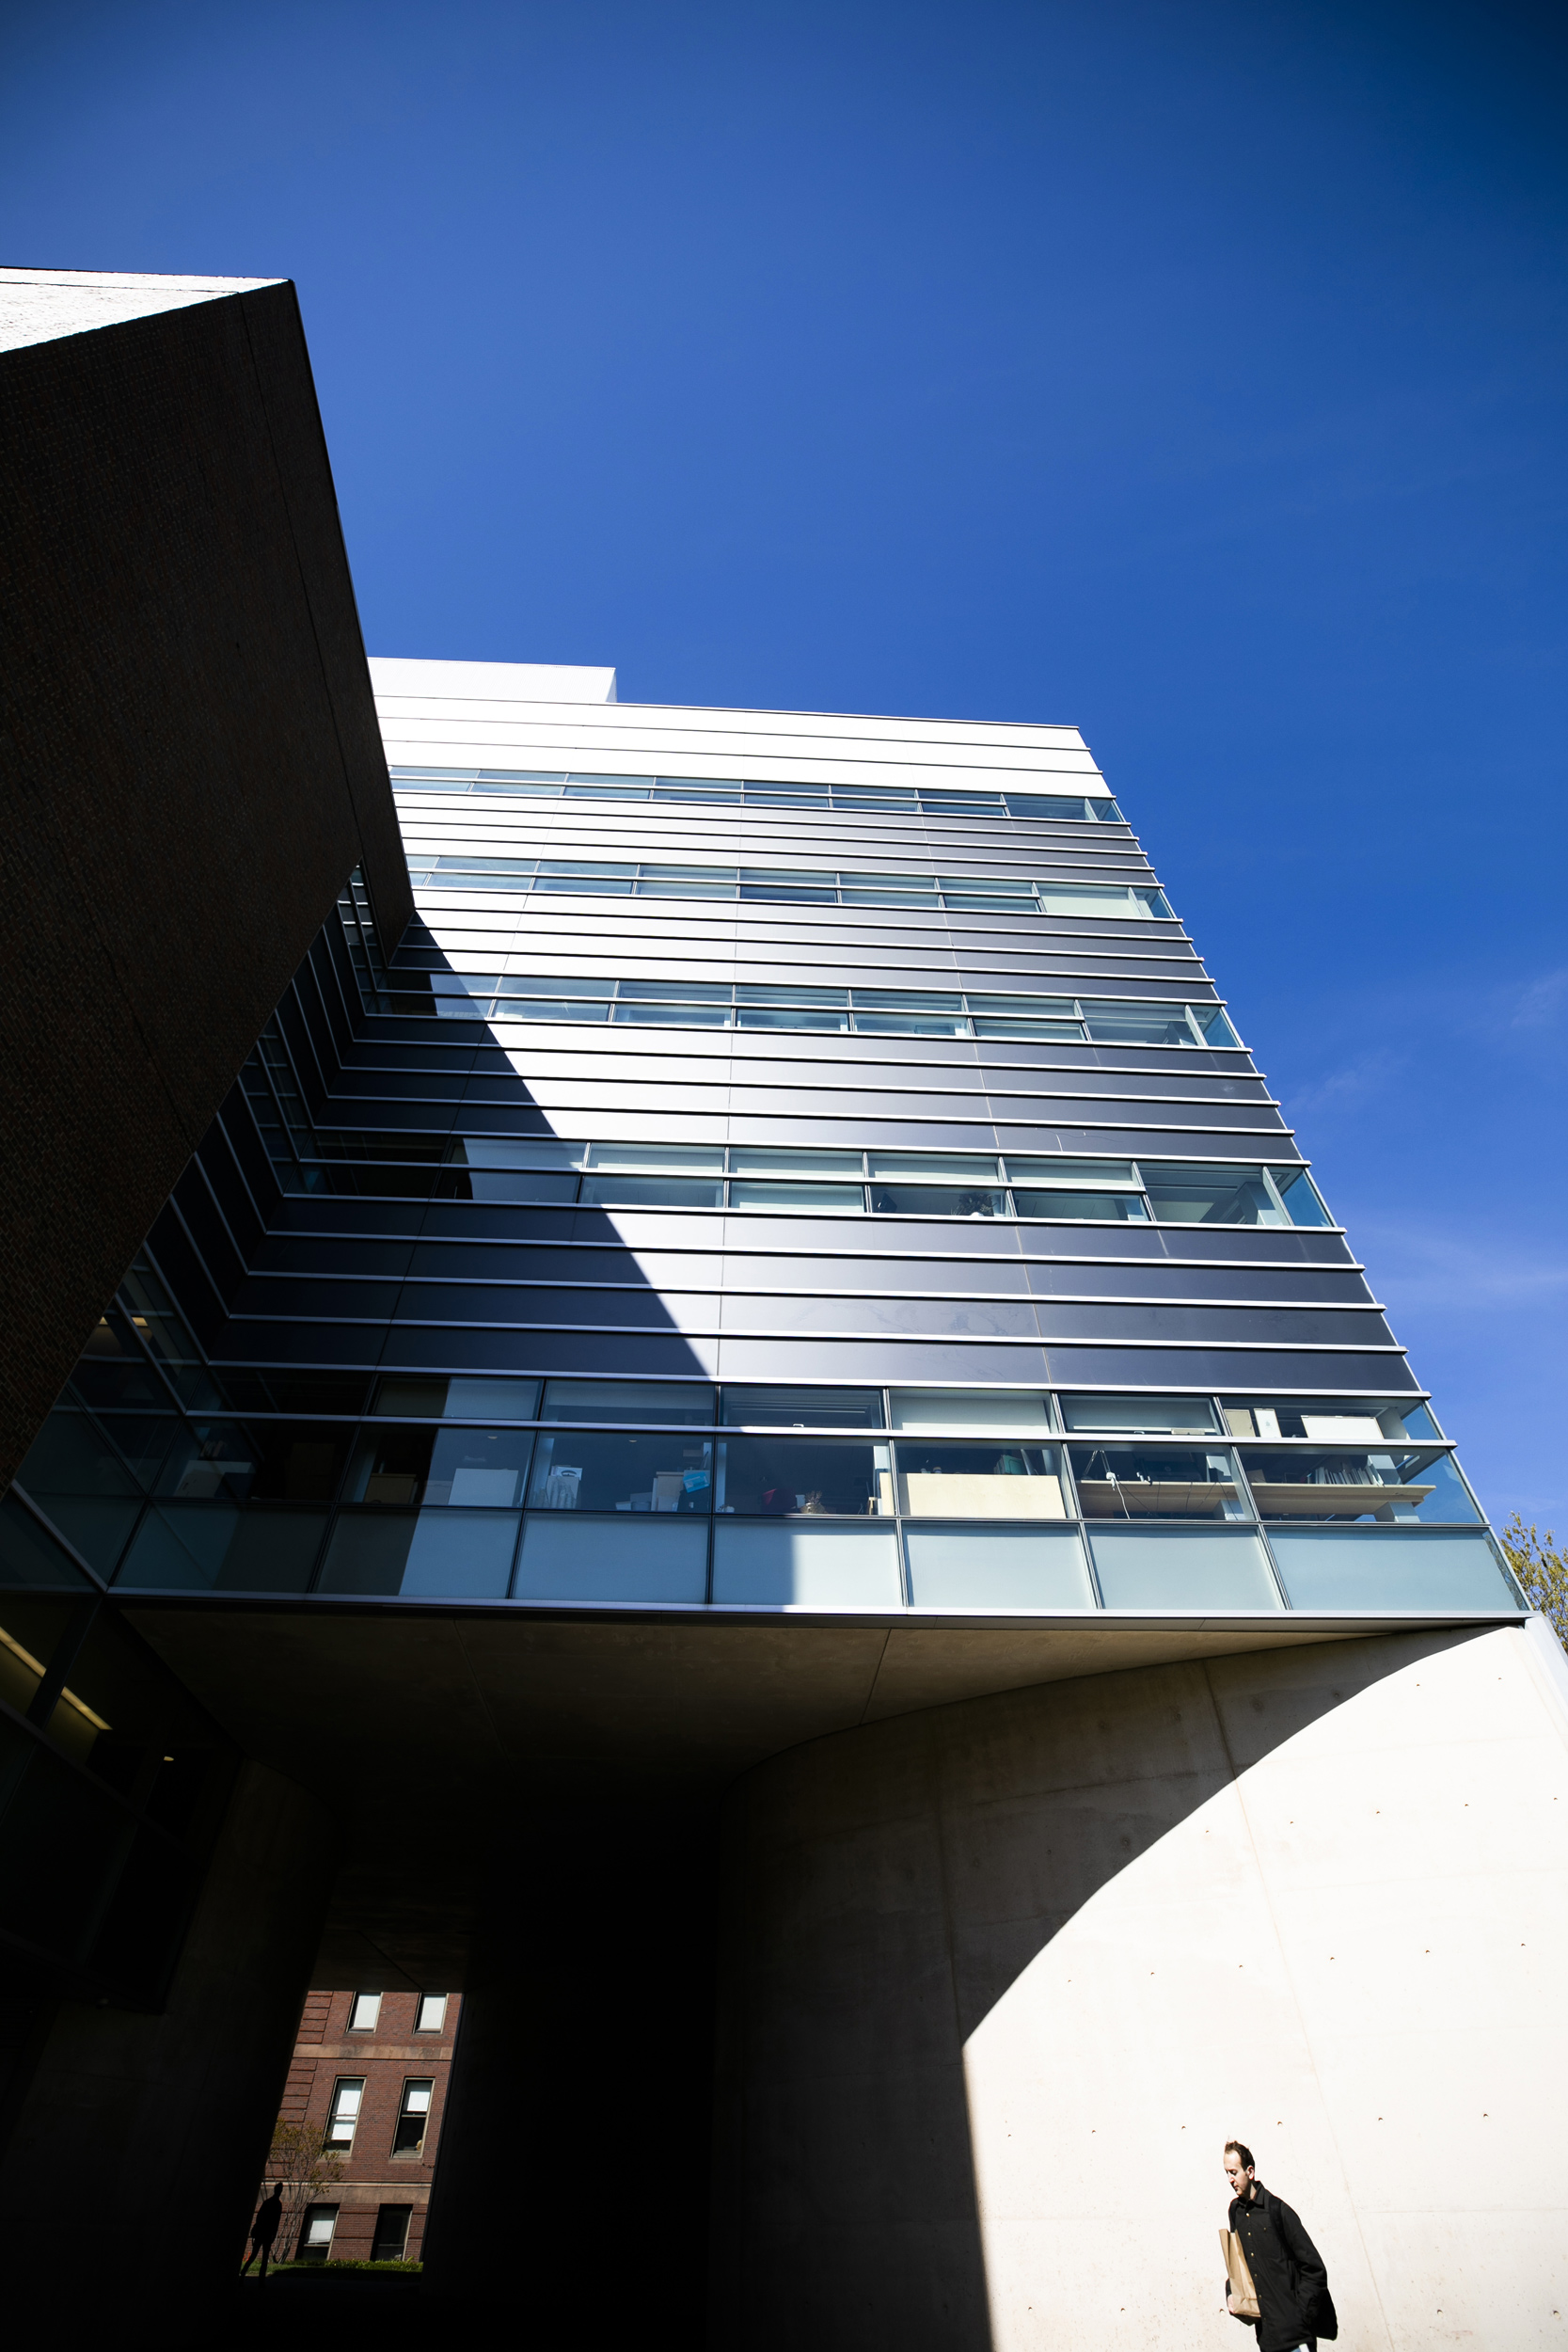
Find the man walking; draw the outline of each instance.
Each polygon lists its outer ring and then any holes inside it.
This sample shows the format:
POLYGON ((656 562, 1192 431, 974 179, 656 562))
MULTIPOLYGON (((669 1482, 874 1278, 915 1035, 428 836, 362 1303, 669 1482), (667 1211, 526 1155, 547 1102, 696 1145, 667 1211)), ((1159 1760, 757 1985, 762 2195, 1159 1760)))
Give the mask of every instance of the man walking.
POLYGON ((261 2201, 250 2229, 250 2251, 242 2268, 242 2277, 247 2273, 252 2264, 260 2257, 259 2279, 264 2281, 272 2248, 277 2233, 282 2211, 283 2183, 278 2181, 268 2197, 261 2201))
POLYGON ((1231 2139, 1225 2144, 1225 2169, 1233 2191, 1228 2228, 1240 2237, 1260 2312, 1254 2326, 1260 2352, 1315 2352, 1319 2338, 1335 2340, 1338 2326, 1328 2288, 1325 2265, 1294 2211, 1258 2182, 1253 2153, 1243 2143, 1231 2139))

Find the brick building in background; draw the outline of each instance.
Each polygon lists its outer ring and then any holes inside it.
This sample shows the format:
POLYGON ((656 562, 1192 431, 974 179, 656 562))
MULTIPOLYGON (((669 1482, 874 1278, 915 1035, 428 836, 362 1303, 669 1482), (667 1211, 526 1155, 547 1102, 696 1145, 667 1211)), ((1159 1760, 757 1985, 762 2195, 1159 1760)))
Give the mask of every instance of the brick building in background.
POLYGON ((342 2176, 323 2201, 308 2207, 297 2257, 309 2261, 420 2259, 459 2012, 461 1995, 312 1991, 307 1995, 280 2114, 284 2122, 320 2123, 343 2164, 342 2176))

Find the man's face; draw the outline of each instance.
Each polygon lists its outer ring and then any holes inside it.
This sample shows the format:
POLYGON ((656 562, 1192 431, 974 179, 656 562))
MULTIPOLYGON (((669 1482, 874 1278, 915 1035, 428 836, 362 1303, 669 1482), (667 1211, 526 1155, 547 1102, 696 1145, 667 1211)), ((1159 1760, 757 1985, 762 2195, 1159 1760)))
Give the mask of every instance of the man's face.
POLYGON ((1240 2198, 1250 2198, 1255 2178, 1254 2170, 1244 2166, 1236 2151, 1229 2150, 1225 2153, 1224 2160, 1226 2174, 1230 2184, 1233 2196, 1240 2198))

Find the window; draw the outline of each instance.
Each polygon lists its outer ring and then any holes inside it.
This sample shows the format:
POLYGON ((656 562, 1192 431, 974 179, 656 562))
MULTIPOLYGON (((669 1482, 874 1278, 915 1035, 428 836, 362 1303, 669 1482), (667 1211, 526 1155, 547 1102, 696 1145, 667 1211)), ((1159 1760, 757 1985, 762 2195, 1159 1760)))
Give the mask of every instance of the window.
MULTIPOLYGON (((564 981, 559 976, 499 975, 491 994, 416 995, 405 986, 382 1001, 382 1010, 536 1023, 562 1021, 912 1037, 1006 1040, 1119 1046, 1129 1049, 1243 1049, 1222 1008, 1212 1003, 1040 995, 1031 993, 812 987, 790 982, 729 984, 673 977, 655 980, 564 981)), ((1037 913, 1029 884, 947 888, 944 901, 951 910, 1037 913)), ((483 1155, 467 1154, 475 1168, 550 1168, 565 1163, 525 1139, 495 1139, 483 1155)), ((841 902, 906 907, 940 904, 934 894, 851 887, 845 876, 841 902)), ((711 895, 707 885, 693 882, 659 885, 688 895, 711 895)))
POLYGON ((448 1995, 428 1994, 420 1997, 415 2031, 421 2033, 442 2033, 445 2028, 448 1995))
POLYGON ((349 2023, 351 2031, 373 2031, 377 2028, 382 1995, 378 1993, 360 1993, 354 1997, 349 2023))
POLYGON ((896 1451, 900 1509, 906 1517, 976 1519, 1061 1519, 1069 1514, 1060 1475, 1059 1449, 1005 1441, 999 1444, 900 1443, 896 1451))
POLYGON ((297 2259, 303 2264, 324 2264, 328 2260, 340 2209, 337 2205, 312 2204, 307 2208, 300 2234, 297 2259))
POLYGON ((528 1499, 534 1510, 706 1514, 711 1502, 712 1465, 710 1441, 677 1429, 670 1433, 632 1435, 594 1431, 540 1438, 528 1499))
POLYGON ((417 2157, 422 2154, 425 2136, 432 2102, 434 2085, 432 2079, 413 2079, 405 2082, 394 2136, 392 2153, 394 2156, 417 2157))
POLYGON ((971 788, 740 780, 556 771, 497 771, 470 768, 397 766, 390 770, 393 790, 409 794, 443 793, 772 806, 951 817, 1022 818, 1059 822, 1124 823, 1122 816, 1097 778, 1085 792, 1042 786, 1034 792, 1017 793, 971 788))
POLYGON ((1069 1456, 1084 1516, 1087 1520, 1205 1519, 1250 1519, 1251 1513, 1238 1487, 1233 1461, 1228 1452, 1119 1446, 1069 1448, 1069 1456))
POLYGON ((326 2131, 326 2143, 329 2148, 345 2153, 352 2149, 365 2088, 364 2078, 340 2078, 335 2085, 326 2131))
POLYGON ((893 1514, 891 1451, 885 1443, 866 1443, 850 1439, 748 1437, 728 1438, 720 1447, 718 1508, 724 1514, 770 1518, 863 1517, 893 1514))
MULTIPOLYGON (((1142 1162, 1040 1152, 893 1152, 777 1146, 673 1146, 500 1139, 494 1148, 509 1173, 483 1172, 491 1139, 466 1136, 448 1148, 466 1166, 449 1176, 436 1169, 449 1198, 555 1201, 560 1206, 893 1216, 1276 1227, 1325 1227, 1332 1221, 1309 1177, 1299 1164, 1142 1162), (558 1172, 529 1172, 535 1152, 558 1172)), ((521 1419, 529 1384, 496 1378, 446 1379, 390 1377, 382 1384, 377 1413, 476 1418, 489 1412, 521 1419)), ((431 1178, 412 1163, 405 1170, 387 1169, 394 1191, 428 1195, 431 1178)), ((231 1477, 251 1465, 226 1457, 203 1469, 202 1475, 231 1477)), ((421 1477, 418 1465, 387 1464, 387 1474, 421 1477)), ((920 1022, 950 1016, 922 1013, 920 1022)))
POLYGON ((412 2209, 410 2205, 382 2204, 378 2209, 371 2256, 372 2262, 393 2262, 405 2260, 412 2209))

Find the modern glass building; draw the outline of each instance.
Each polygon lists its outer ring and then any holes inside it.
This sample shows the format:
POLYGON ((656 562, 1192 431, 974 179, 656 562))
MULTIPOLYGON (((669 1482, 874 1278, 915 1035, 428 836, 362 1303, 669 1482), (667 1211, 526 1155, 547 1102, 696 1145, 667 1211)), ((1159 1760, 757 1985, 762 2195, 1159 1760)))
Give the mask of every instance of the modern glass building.
POLYGON ((15 1507, 40 1514, 115 1591, 626 1610, 1117 1616, 1514 1613, 1520 1605, 1446 1435, 1222 993, 1077 729, 635 707, 605 699, 602 674, 384 661, 379 703, 419 913, 401 939, 381 939, 354 883, 303 964, 21 1470, 15 1507))
POLYGON ((308 1989, 364 2019, 461 1994, 420 2324, 515 2324, 520 2279, 541 2340, 615 2347, 651 2333, 727 2352, 1018 2352, 1195 2340, 1217 2307, 1222 2140, 1249 2137, 1326 2254, 1347 2338, 1544 2342, 1560 2307, 1562 2039, 1549 1990, 1568 1960, 1568 1665, 1520 1594, 1341 1224, 1219 984, 1075 728, 622 705, 608 669, 365 660, 296 303, 288 284, 0 271, 8 710, 0 758, 8 857, 7 1115, 0 1135, 0 2201, 28 2255, 8 2288, 17 2326, 55 2327, 63 2276, 80 2326, 218 2343, 308 1989), (1497 2135, 1528 2195, 1498 2196, 1497 2135))

